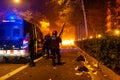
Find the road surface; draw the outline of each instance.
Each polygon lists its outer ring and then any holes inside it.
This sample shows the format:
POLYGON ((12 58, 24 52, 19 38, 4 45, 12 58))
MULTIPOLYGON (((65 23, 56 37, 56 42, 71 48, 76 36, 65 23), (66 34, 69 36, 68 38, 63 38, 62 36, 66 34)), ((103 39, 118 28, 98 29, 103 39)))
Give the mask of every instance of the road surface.
POLYGON ((31 67, 27 64, 29 63, 21 64, 7 64, 1 63, 0 66, 0 80, 118 80, 112 78, 104 72, 103 71, 99 71, 99 69, 98 69, 90 62, 92 59, 86 55, 83 51, 76 47, 62 47, 61 50, 61 56, 62 54, 61 61, 64 63, 61 65, 52 66, 52 62, 51 59, 46 59, 45 57, 41 57, 35 60, 36 64, 35 67, 31 67), (85 61, 76 61, 76 60, 80 55, 84 55, 85 57, 85 61), (87 71, 81 71, 78 69, 82 66, 84 66, 89 70, 87 71))

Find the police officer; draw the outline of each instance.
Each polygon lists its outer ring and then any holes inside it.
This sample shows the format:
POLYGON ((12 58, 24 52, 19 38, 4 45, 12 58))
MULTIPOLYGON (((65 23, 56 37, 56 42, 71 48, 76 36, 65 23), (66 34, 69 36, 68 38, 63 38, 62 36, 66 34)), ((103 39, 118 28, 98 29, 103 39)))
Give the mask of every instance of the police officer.
POLYGON ((34 40, 31 34, 29 34, 28 47, 29 49, 28 50, 30 54, 30 61, 29 65, 32 67, 35 66, 34 59, 34 40))
POLYGON ((51 47, 52 61, 52 65, 55 66, 56 65, 55 61, 56 55, 57 57, 58 64, 62 64, 61 63, 60 57, 61 59, 60 51, 60 47, 59 43, 63 42, 62 41, 60 37, 58 36, 57 35, 57 31, 56 30, 52 32, 51 43, 51 47))
POLYGON ((43 52, 44 54, 47 53, 46 59, 49 59, 50 57, 50 51, 49 53, 50 49, 51 42, 51 38, 50 34, 49 34, 45 35, 45 36, 43 44, 43 52))

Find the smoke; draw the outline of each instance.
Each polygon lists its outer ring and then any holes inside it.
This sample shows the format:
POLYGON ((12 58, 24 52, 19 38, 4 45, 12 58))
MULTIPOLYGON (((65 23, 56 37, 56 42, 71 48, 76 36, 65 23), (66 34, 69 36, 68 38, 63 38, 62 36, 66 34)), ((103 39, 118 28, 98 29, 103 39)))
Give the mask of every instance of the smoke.
POLYGON ((120 4, 120 0, 116 0, 116 3, 119 4, 120 4))
POLYGON ((40 20, 41 27, 41 31, 45 34, 46 34, 50 33, 50 29, 49 28, 50 24, 49 21, 42 20, 41 22, 40 20))

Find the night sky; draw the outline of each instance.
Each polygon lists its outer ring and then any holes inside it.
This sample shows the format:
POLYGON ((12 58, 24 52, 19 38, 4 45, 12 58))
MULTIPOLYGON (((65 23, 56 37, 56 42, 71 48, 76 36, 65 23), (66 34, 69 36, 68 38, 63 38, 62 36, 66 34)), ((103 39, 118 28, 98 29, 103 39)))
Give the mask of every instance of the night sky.
MULTIPOLYGON (((21 0, 22 3, 20 4, 13 4, 12 0, 0 0, 0 6, 1 4, 0 8, 0 12, 3 12, 7 10, 7 9, 9 10, 13 10, 11 9, 16 8, 21 11, 21 10, 25 11, 28 10, 37 11, 41 13, 46 16, 49 20, 49 21, 53 21, 51 20, 55 21, 55 17, 57 17, 52 13, 56 12, 54 10, 50 10, 53 8, 50 8, 56 6, 54 5, 49 4, 48 6, 45 6, 47 1, 51 1, 49 0, 21 0)), ((94 26, 104 26, 105 24, 104 25, 105 20, 106 8, 107 8, 106 3, 108 0, 84 0, 84 2, 86 10, 87 17, 89 21, 92 21, 90 22, 88 22, 88 25, 92 28, 94 26), (99 18, 103 18, 103 22, 102 20, 101 23, 99 18), (99 21, 97 22, 96 23, 96 24, 93 24, 92 20, 95 23, 95 21, 99 21), (91 10, 95 10, 94 12, 91 10), (91 18, 92 16, 92 19, 91 18)), ((111 4, 113 7, 115 3, 115 0, 109 0, 112 1, 111 4)), ((75 22, 78 20, 74 20, 75 22)), ((77 14, 78 13, 74 14, 77 15, 77 14)))
MULTIPOLYGON (((22 10, 29 9, 29 8, 35 11, 36 10, 41 12, 45 10, 47 8, 45 6, 46 2, 44 2, 48 0, 21 0, 21 4, 17 4, 17 5, 12 2, 14 0, 0 0, 0 6, 1 4, 0 9, 1 10, 5 11, 4 10, 6 9, 12 7, 10 8, 16 7, 20 9, 21 7, 22 10)), ((99 4, 102 6, 103 3, 104 5, 105 1, 109 1, 107 0, 84 0, 85 5, 90 7, 93 8, 94 8, 94 5, 99 4)))
POLYGON ((26 8, 30 8, 36 10, 40 10, 41 11, 42 10, 41 7, 43 8, 44 6, 43 2, 44 4, 45 0, 21 0, 21 3, 20 4, 16 4, 12 1, 14 0, 0 0, 0 6, 1 4, 0 9, 1 10, 3 10, 8 8, 9 6, 9 8, 12 7, 13 9, 13 7, 26 8))

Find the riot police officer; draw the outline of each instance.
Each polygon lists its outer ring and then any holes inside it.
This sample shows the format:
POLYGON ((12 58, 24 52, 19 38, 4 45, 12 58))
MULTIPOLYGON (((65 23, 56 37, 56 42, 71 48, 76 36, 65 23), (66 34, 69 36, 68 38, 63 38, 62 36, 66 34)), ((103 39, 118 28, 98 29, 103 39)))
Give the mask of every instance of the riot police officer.
POLYGON ((45 37, 43 43, 43 54, 47 53, 46 59, 49 59, 50 57, 50 48, 51 42, 51 38, 50 34, 49 34, 45 35, 45 37))
POLYGON ((55 66, 56 65, 55 60, 55 58, 57 58, 58 64, 62 64, 61 63, 60 57, 61 59, 60 50, 60 45, 59 45, 62 41, 60 37, 58 36, 57 35, 57 31, 56 30, 52 32, 51 41, 51 47, 52 61, 52 65, 55 66))
POLYGON ((30 61, 29 65, 32 67, 35 66, 34 59, 34 40, 31 34, 29 34, 28 47, 29 49, 28 50, 30 54, 30 61))

